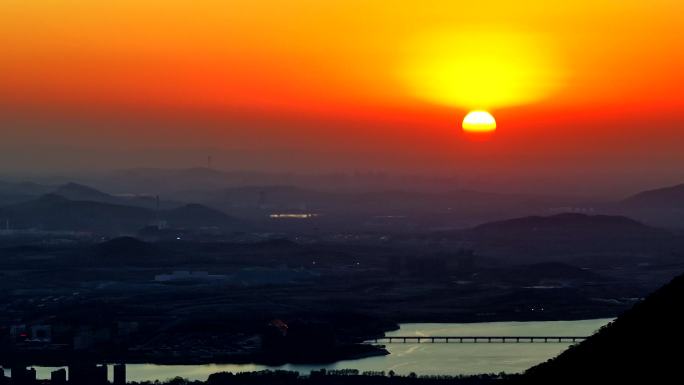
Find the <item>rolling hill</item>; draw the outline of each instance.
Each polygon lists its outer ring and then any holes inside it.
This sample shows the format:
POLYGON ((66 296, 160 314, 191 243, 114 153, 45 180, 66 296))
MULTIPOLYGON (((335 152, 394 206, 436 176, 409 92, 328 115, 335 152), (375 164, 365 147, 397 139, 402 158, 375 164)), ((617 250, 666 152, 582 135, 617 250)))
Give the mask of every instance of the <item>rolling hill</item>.
POLYGON ((636 218, 650 224, 681 230, 684 229, 684 184, 677 185, 649 190, 637 193, 611 206, 608 210, 636 218))
MULTIPOLYGON (((217 227, 227 231, 242 230, 248 225, 244 222, 233 218, 219 211, 200 205, 192 204, 173 209, 159 211, 146 208, 119 204, 84 200, 72 200, 56 194, 46 194, 34 200, 10 205, 0 208, 0 219, 8 220, 12 228, 19 229, 26 229, 31 228, 48 230, 89 231, 111 233, 123 233, 136 231, 158 220, 164 220, 172 227, 186 228, 217 227)), ((80 192, 90 196, 93 192, 79 189, 80 192)))
POLYGON ((660 237, 670 234, 666 231, 648 226, 629 218, 623 216, 593 215, 570 213, 566 213, 549 216, 530 216, 486 223, 466 231, 474 237, 523 239, 533 240, 542 238, 547 239, 613 238, 634 237, 645 238, 660 237))
POLYGON ((633 195, 620 202, 623 206, 633 208, 655 208, 678 209, 684 209, 684 184, 680 184, 673 186, 667 187, 644 191, 633 195))
POLYGON ((576 214, 572 213, 547 216, 529 216, 500 221, 490 222, 461 231, 444 232, 434 234, 446 239, 459 240, 470 245, 481 254, 497 257, 516 263, 528 263, 569 260, 587 253, 623 253, 627 254, 642 253, 653 254, 669 252, 672 244, 677 242, 677 238, 669 231, 649 226, 629 218, 621 216, 593 215, 576 214))

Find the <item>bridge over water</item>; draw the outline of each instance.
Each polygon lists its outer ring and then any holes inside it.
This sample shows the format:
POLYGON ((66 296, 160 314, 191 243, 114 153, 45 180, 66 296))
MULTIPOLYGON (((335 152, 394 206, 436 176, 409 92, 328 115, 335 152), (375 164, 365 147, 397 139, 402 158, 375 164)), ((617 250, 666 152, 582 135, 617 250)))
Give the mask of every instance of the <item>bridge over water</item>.
POLYGON ((583 336, 414 336, 403 336, 387 336, 371 339, 366 343, 422 343, 426 342, 435 343, 572 343, 584 340, 589 337, 583 336))

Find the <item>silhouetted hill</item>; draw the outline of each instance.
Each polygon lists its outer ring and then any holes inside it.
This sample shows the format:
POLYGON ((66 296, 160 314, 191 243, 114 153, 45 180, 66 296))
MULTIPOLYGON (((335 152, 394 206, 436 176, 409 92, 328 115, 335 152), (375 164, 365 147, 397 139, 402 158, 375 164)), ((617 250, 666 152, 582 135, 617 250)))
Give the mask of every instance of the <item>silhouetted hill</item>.
POLYGON ((531 216, 487 223, 463 231, 438 233, 436 235, 451 239, 460 239, 472 245, 481 254, 504 258, 516 263, 526 263, 556 260, 565 260, 588 253, 618 252, 623 253, 638 253, 647 251, 651 253, 661 251, 666 253, 672 251, 672 244, 678 242, 674 235, 665 230, 645 225, 630 218, 619 216, 573 214, 546 216, 531 216))
MULTIPOLYGON (((220 212, 200 205, 188 205, 175 209, 159 211, 145 208, 118 204, 91 201, 71 200, 57 194, 47 194, 37 199, 0 208, 0 219, 9 220, 11 228, 19 229, 30 228, 47 230, 89 231, 111 233, 134 232, 160 219, 167 221, 169 226, 174 227, 196 228, 203 227, 217 227, 229 231, 244 230, 246 224, 220 212)), ((85 191, 77 187, 77 191, 85 191)), ((85 190, 89 195, 94 194, 85 190)))
POLYGON ((661 188, 640 192, 610 206, 607 209, 614 212, 630 216, 638 219, 646 223, 658 226, 680 229, 684 229, 684 184, 674 186, 661 188))
POLYGON ((157 251, 154 245, 137 239, 132 237, 119 237, 99 244, 94 247, 97 255, 105 257, 140 257, 149 256, 155 254, 157 251))
POLYGON ((519 383, 532 384, 626 383, 677 383, 680 376, 681 355, 679 351, 684 341, 684 313, 681 308, 684 301, 684 274, 652 294, 585 341, 567 350, 557 357, 528 370, 519 383))
POLYGON ((0 181, 0 205, 4 205, 16 203, 32 199, 49 192, 54 188, 54 187, 31 182, 10 182, 0 181))
POLYGON ((55 194, 46 194, 38 199, 0 208, 0 218, 5 218, 9 220, 12 228, 35 228, 45 230, 98 231, 125 231, 140 228, 153 218, 152 212, 146 209, 100 202, 84 201, 73 201, 55 194))
POLYGON ((59 186, 51 193, 62 196, 68 199, 76 201, 87 201, 116 204, 130 206, 140 207, 157 210, 158 206, 163 209, 174 208, 181 206, 181 203, 167 200, 161 200, 158 202, 155 196, 147 195, 112 195, 86 185, 75 183, 68 183, 59 186))
POLYGON ((32 182, 8 182, 0 181, 0 192, 4 193, 8 193, 28 195, 41 195, 51 190, 54 187, 50 186, 32 182))
POLYGON ((525 238, 532 239, 537 238, 554 239, 610 237, 648 237, 669 235, 666 231, 648 226, 629 218, 621 216, 591 215, 569 213, 545 216, 533 216, 500 221, 483 224, 475 227, 468 232, 479 237, 512 238, 525 238))
POLYGON ((66 183, 68 184, 61 185, 52 193, 61 196, 70 200, 81 201, 89 201, 109 203, 113 203, 118 201, 116 197, 93 188, 77 183, 66 183))
POLYGON ((679 209, 684 209, 684 184, 644 191, 631 196, 621 202, 622 205, 634 208, 656 208, 679 209))

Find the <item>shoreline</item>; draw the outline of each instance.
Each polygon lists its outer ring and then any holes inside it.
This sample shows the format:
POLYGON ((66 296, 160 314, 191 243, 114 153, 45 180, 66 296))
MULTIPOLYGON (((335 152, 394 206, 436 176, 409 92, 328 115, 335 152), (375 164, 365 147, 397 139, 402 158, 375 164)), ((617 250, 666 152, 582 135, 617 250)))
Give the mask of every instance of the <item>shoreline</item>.
POLYGON ((54 356, 32 357, 27 357, 22 353, 14 352, 13 358, 0 360, 0 367, 8 368, 18 363, 28 366, 51 367, 65 367, 76 362, 105 363, 109 365, 120 363, 130 364, 175 365, 181 366, 190 365, 209 365, 218 364, 227 365, 231 364, 240 365, 252 364, 276 367, 289 364, 300 365, 324 365, 349 360, 354 360, 378 356, 384 356, 391 353, 381 345, 358 344, 348 344, 324 354, 314 351, 305 355, 286 358, 279 356, 265 353, 218 355, 208 358, 174 357, 150 357, 146 355, 98 355, 66 354, 62 352, 55 352, 54 356))
POLYGON ((355 337, 356 342, 337 346, 333 351, 323 352, 313 351, 285 357, 281 354, 266 353, 262 352, 251 353, 220 354, 209 357, 171 356, 127 352, 96 354, 75 353, 71 351, 54 351, 50 352, 22 351, 3 352, 0 362, 0 366, 7 367, 17 363, 26 364, 26 366, 53 367, 63 367, 75 362, 88 362, 114 364, 119 363, 131 364, 168 365, 210 365, 214 364, 225 365, 233 364, 238 365, 252 364, 276 367, 289 364, 296 365, 321 365, 337 363, 341 361, 356 360, 370 357, 390 355, 389 351, 383 345, 375 344, 365 344, 360 342, 384 336, 387 332, 399 330, 402 324, 463 324, 509 322, 556 322, 607 319, 616 317, 600 314, 593 317, 562 317, 562 319, 524 319, 460 322, 403 322, 387 328, 380 334, 376 333, 355 337))

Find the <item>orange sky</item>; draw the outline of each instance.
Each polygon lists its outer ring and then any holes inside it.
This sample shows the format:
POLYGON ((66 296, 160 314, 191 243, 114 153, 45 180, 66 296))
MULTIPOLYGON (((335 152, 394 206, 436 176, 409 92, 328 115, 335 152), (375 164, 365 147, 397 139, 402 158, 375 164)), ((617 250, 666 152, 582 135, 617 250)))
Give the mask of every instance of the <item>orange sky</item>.
MULTIPOLYGON (((330 149, 340 155, 322 163, 332 169, 368 167, 401 170, 407 168, 453 170, 459 162, 496 165, 496 159, 516 158, 519 167, 533 167, 537 162, 561 156, 572 169, 572 161, 587 140, 598 143, 611 158, 603 159, 598 152, 588 154, 594 161, 633 167, 634 154, 657 154, 674 179, 673 161, 682 160, 684 112, 684 4, 677 0, 473 1, 439 0, 194 0, 4 0, 0 5, 0 112, 6 148, 38 142, 43 148, 76 146, 112 149, 129 146, 208 147, 246 151, 309 151, 330 149), (457 126, 468 108, 467 99, 482 91, 493 99, 505 91, 497 71, 514 66, 519 82, 511 97, 487 107, 498 119, 497 139, 486 146, 462 143, 457 126), (492 33, 494 50, 502 49, 490 77, 484 69, 467 88, 459 86, 463 73, 452 84, 440 77, 428 81, 410 67, 427 61, 430 76, 435 65, 463 62, 483 44, 475 31, 492 33), (344 158, 353 153, 382 154, 386 161, 371 158, 346 165, 344 158), (513 36, 524 36, 524 47, 514 44, 513 36), (491 78, 494 85, 477 86, 491 78)), ((116 166, 114 157, 102 166, 116 166)))

